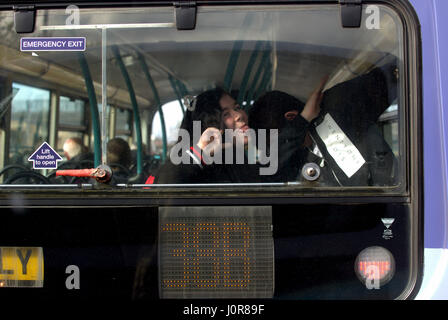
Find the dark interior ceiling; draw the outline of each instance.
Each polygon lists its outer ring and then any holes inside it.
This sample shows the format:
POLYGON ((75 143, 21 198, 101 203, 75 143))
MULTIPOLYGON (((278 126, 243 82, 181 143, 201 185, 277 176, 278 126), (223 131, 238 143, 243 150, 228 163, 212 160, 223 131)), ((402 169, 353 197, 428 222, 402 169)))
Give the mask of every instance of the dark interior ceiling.
MULTIPOLYGON (((213 86, 223 86, 225 77, 232 54, 237 56, 232 82, 232 90, 240 88, 244 75, 257 42, 262 44, 257 54, 247 86, 251 86, 256 81, 261 81, 262 74, 255 80, 256 72, 261 65, 270 70, 269 87, 287 92, 305 101, 324 74, 330 76, 329 86, 352 77, 369 69, 386 56, 396 54, 397 36, 393 18, 384 18, 381 33, 362 30, 342 30, 339 25, 338 17, 335 13, 338 6, 332 6, 323 11, 325 17, 319 24, 319 28, 311 28, 319 12, 312 7, 305 11, 296 7, 282 8, 282 12, 269 13, 270 8, 238 8, 234 10, 220 8, 198 13, 198 25, 194 31, 177 31, 175 27, 153 28, 116 28, 107 31, 107 72, 108 102, 131 108, 127 87, 110 46, 117 46, 130 77, 141 109, 156 107, 155 97, 137 57, 140 53, 144 58, 163 104, 177 98, 169 80, 169 75, 183 83, 190 94, 195 95, 213 86), (262 62, 263 51, 269 49, 269 61, 262 62), (236 43, 242 44, 240 50, 234 50, 236 43), (248 20, 248 11, 254 16, 248 20)), ((81 96, 87 97, 78 58, 79 53, 57 52, 39 52, 37 56, 18 51, 20 36, 12 32, 12 14, 2 13, 0 24, 3 28, 3 41, 0 40, 0 49, 4 51, 0 67, 11 72, 23 72, 30 77, 39 78, 76 92, 81 96)), ((39 26, 63 25, 65 17, 63 13, 54 10, 40 13, 37 20, 37 31, 29 36, 82 36, 87 38, 87 50, 83 53, 87 60, 99 102, 101 102, 101 66, 102 34, 101 29, 85 30, 40 30, 39 26)), ((148 21, 142 19, 142 10, 134 9, 121 10, 109 8, 100 14, 96 8, 82 13, 82 24, 97 23, 134 23, 148 21)), ((153 23, 173 21, 172 10, 162 8, 156 10, 149 20, 153 23)))

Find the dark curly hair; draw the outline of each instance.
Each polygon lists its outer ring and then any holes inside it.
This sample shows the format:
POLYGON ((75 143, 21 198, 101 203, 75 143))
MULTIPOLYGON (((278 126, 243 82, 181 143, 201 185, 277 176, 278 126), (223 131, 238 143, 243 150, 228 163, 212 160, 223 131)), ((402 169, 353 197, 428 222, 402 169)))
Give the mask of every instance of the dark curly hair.
POLYGON ((193 111, 187 110, 184 116, 184 118, 180 127, 181 129, 185 129, 189 133, 191 138, 193 138, 193 121, 201 121, 201 135, 208 127, 214 127, 222 130, 221 117, 221 107, 219 102, 222 97, 228 93, 219 87, 214 89, 206 91, 198 95, 195 100, 195 107, 193 111))

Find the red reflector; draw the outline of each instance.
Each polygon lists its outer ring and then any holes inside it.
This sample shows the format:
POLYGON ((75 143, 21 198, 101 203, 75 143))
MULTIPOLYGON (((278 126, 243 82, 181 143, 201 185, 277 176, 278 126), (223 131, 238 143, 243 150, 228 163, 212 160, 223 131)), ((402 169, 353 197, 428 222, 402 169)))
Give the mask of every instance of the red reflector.
POLYGON ((369 289, 372 287, 379 288, 391 280, 395 272, 395 262, 392 254, 387 249, 377 246, 369 247, 360 252, 356 260, 354 267, 355 267, 355 271, 359 279, 362 283, 366 284, 369 289), (377 285, 374 281, 378 281, 377 285))
POLYGON ((363 275, 363 277, 372 279, 378 277, 379 275, 379 279, 381 279, 388 274, 391 269, 391 266, 389 261, 360 261, 358 264, 358 268, 359 272, 363 275), (369 267, 369 266, 373 266, 374 268, 369 267), (376 269, 379 272, 375 272, 376 269))

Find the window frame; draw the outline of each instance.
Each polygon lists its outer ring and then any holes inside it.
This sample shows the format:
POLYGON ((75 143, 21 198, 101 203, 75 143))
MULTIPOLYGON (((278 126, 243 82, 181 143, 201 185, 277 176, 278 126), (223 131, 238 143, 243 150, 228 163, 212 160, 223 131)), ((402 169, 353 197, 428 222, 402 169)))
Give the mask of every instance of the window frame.
POLYGON ((64 95, 58 92, 56 99, 57 99, 57 109, 56 114, 57 112, 56 121, 57 121, 55 133, 56 137, 55 138, 55 145, 58 146, 59 140, 59 132, 63 131, 64 132, 77 133, 81 135, 82 141, 85 141, 85 136, 90 136, 89 131, 90 122, 89 119, 88 102, 86 99, 79 97, 74 97, 70 95, 64 95), (63 96, 72 100, 79 100, 83 102, 83 117, 82 121, 84 123, 80 125, 76 125, 60 124, 60 114, 61 113, 60 106, 60 98, 63 96))

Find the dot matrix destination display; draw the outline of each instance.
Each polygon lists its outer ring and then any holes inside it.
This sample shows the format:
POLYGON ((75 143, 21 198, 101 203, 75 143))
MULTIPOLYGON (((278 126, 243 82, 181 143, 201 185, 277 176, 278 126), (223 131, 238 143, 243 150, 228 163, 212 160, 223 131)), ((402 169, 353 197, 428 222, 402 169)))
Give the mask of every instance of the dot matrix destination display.
POLYGON ((272 219, 271 207, 212 207, 165 207, 159 209, 159 282, 161 298, 272 298, 274 285, 273 280, 274 267, 273 254, 272 219))

